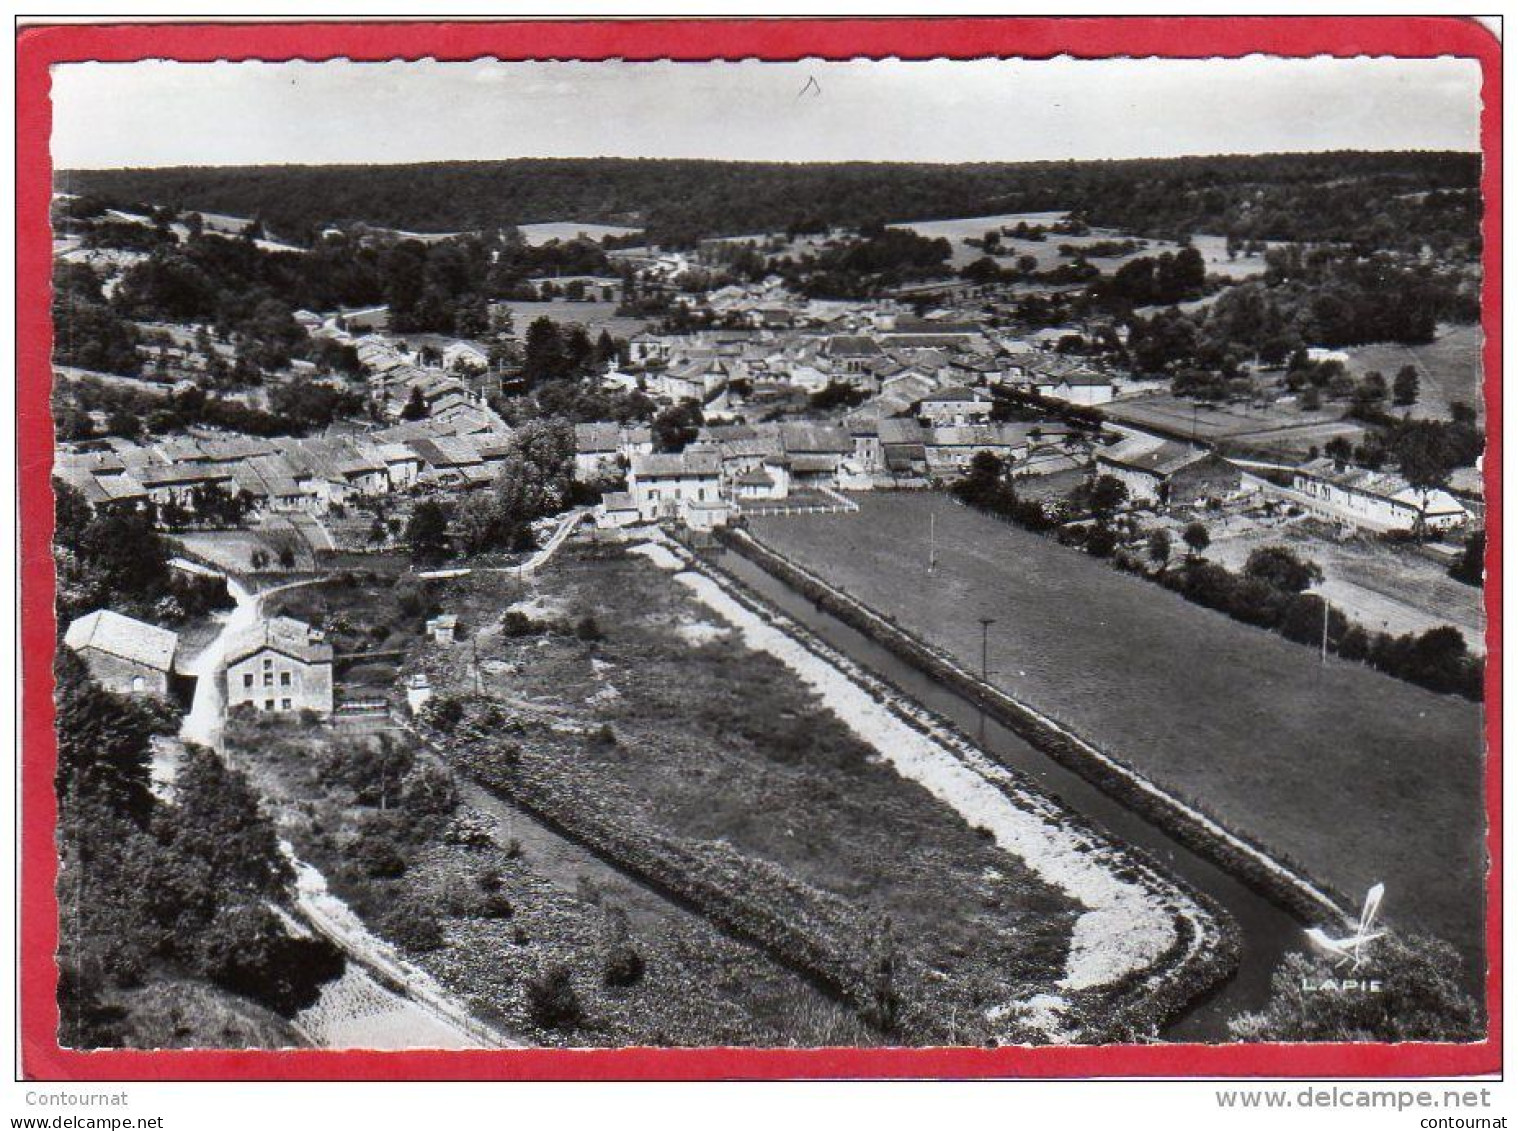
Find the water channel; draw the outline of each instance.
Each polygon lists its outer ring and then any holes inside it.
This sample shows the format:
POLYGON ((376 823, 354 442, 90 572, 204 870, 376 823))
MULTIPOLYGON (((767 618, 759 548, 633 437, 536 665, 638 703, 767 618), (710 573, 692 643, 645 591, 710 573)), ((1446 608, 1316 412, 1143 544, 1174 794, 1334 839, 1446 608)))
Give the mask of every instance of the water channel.
POLYGON ((1228 1040, 1227 1019, 1242 1011, 1261 1008, 1268 998, 1271 974, 1285 952, 1303 946, 1303 925, 1272 902, 1036 748, 990 717, 983 718, 978 707, 824 610, 751 561, 730 550, 720 550, 712 559, 714 563, 846 656, 958 726, 966 734, 982 736, 986 753, 1036 782, 1041 789, 1120 842, 1140 848, 1172 874, 1212 899, 1237 923, 1243 942, 1239 971, 1168 1026, 1162 1035, 1168 1040, 1204 1043, 1228 1040))

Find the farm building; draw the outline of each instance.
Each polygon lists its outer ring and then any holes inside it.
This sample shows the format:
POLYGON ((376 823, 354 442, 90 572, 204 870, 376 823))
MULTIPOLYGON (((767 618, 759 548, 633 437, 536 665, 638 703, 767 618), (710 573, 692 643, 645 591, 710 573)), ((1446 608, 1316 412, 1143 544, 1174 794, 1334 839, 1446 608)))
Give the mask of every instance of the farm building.
POLYGON ((1111 476, 1123 483, 1133 503, 1152 505, 1186 505, 1212 498, 1222 498, 1239 490, 1243 476, 1238 468, 1213 452, 1178 442, 1147 435, 1135 435, 1095 454, 1097 473, 1111 476))
POLYGON ((1418 527, 1420 518, 1425 529, 1444 530, 1464 525, 1471 515, 1455 497, 1443 490, 1418 491, 1396 474, 1339 466, 1330 458, 1321 458, 1291 470, 1289 488, 1275 481, 1275 475, 1264 479, 1266 492, 1299 506, 1319 518, 1376 532, 1411 531, 1418 527))
POLYGON ((1070 371, 1057 376, 1051 375, 1037 375, 1031 381, 1035 392, 1046 398, 1083 406, 1094 406, 1108 403, 1114 399, 1115 387, 1111 378, 1089 371, 1070 371))
POLYGON ((451 644, 456 641, 458 634, 459 621, 457 616, 453 614, 441 614, 427 620, 425 628, 427 634, 435 643, 444 644, 451 644))
POLYGON ((595 521, 598 529, 615 529, 635 525, 641 521, 641 516, 633 501, 632 496, 626 492, 609 492, 604 494, 595 512, 595 521))
POLYGON ((92 677, 106 689, 120 694, 147 695, 168 698, 178 641, 177 633, 108 610, 98 610, 75 619, 65 631, 65 644, 83 660, 92 677))
POLYGON ((322 634, 301 621, 282 616, 264 620, 241 633, 229 645, 226 663, 226 692, 228 709, 247 703, 262 711, 279 712, 310 710, 329 716, 334 707, 333 650, 322 634))
POLYGON ((633 426, 602 422, 576 424, 574 428, 576 447, 574 476, 578 481, 589 482, 611 473, 616 473, 623 462, 631 460, 634 456, 651 454, 653 447, 652 429, 645 425, 633 426))

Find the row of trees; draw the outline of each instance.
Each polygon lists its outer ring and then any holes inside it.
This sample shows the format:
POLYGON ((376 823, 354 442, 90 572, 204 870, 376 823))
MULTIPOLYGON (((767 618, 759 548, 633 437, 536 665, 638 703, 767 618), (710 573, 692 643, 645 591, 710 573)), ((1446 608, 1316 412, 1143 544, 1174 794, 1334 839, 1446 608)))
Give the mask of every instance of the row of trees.
POLYGON ((1461 632, 1447 626, 1402 636, 1366 631, 1307 589, 1322 577, 1318 567, 1280 546, 1254 550, 1241 573, 1201 558, 1210 538, 1200 522, 1189 525, 1183 535, 1189 552, 1177 567, 1170 567, 1172 548, 1168 531, 1150 531, 1137 552, 1130 548, 1142 535, 1134 523, 1125 532, 1115 520, 1126 501, 1126 489, 1114 478, 1103 475, 1077 489, 1071 503, 1092 519, 1090 526, 1062 526, 1065 510, 1019 498, 998 457, 981 452, 952 489, 960 500, 1039 532, 1056 532, 1062 541, 1077 545, 1094 556, 1115 558, 1119 566, 1146 574, 1187 599, 1304 644, 1321 645, 1326 624, 1328 650, 1439 693, 1452 693, 1479 701, 1485 692, 1483 659, 1470 653, 1461 632))
POLYGON ((108 436, 136 439, 147 433, 169 434, 198 424, 261 437, 302 435, 324 428, 336 419, 358 415, 366 405, 362 394, 353 389, 304 378, 295 378, 269 391, 270 412, 250 406, 241 399, 209 393, 198 385, 163 393, 89 377, 56 377, 53 390, 54 431, 59 440, 75 441, 108 436))

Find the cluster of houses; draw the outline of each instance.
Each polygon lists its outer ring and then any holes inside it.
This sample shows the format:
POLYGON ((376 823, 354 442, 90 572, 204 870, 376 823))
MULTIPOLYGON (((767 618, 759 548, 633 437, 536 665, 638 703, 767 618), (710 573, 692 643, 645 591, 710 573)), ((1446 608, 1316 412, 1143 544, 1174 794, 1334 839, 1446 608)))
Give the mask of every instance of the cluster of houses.
POLYGON ((836 426, 798 419, 745 425, 706 425, 681 453, 655 453, 646 429, 596 425, 578 429, 580 469, 604 477, 615 468, 626 468, 626 488, 604 494, 598 516, 602 526, 615 527, 674 518, 698 529, 722 525, 734 514, 764 510, 800 495, 837 499, 835 491, 949 481, 963 474, 978 453, 996 455, 1014 475, 1041 474, 1085 465, 1085 437, 1060 422, 991 422, 988 403, 976 402, 984 407, 969 418, 934 415, 934 408, 924 408, 922 415, 882 420, 861 416, 836 426))
POLYGON ((414 487, 465 488, 486 486, 495 480, 510 447, 511 431, 493 412, 483 408, 470 413, 402 422, 374 430, 299 439, 287 437, 261 438, 206 431, 140 441, 112 436, 58 447, 54 475, 78 489, 92 506, 110 509, 178 508, 191 516, 205 508, 208 494, 241 499, 246 514, 293 513, 325 514, 358 499, 408 491, 414 487))
MULTIPOLYGON (((645 332, 629 340, 628 365, 607 375, 608 386, 639 390, 666 402, 699 401, 707 418, 744 416, 745 409, 794 392, 812 395, 837 385, 869 400, 869 410, 879 417, 897 415, 933 389, 1006 387, 1025 391, 1053 401, 1085 406, 1105 404, 1116 396, 1115 379, 1081 360, 1019 340, 1005 339, 978 322, 912 316, 895 310, 890 303, 811 302, 795 307, 771 304, 780 300, 763 288, 735 311, 748 323, 679 334, 645 332)), ((723 288, 708 297, 715 302, 726 291, 740 288, 723 288)))

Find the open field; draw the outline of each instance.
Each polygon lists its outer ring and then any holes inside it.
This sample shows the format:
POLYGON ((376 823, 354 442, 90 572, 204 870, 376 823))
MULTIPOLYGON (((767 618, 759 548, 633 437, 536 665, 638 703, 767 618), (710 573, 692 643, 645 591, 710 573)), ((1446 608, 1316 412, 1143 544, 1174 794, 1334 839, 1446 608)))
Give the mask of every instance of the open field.
POLYGON ((1241 404, 1200 404, 1166 392, 1121 400, 1102 406, 1101 412, 1114 422, 1152 430, 1183 440, 1193 438, 1200 442, 1224 442, 1233 447, 1272 452, 1284 457, 1304 457, 1311 446, 1320 449, 1331 439, 1342 435, 1357 443, 1365 428, 1356 422, 1342 419, 1342 408, 1334 407, 1306 413, 1294 405, 1274 405, 1261 409, 1241 404))
POLYGON ((545 317, 561 326, 574 324, 583 325, 594 339, 604 328, 615 337, 630 337, 645 328, 647 320, 617 316, 617 303, 583 302, 553 300, 544 302, 501 301, 492 303, 492 307, 510 309, 517 333, 524 334, 534 320, 545 317))
MULTIPOLYGON (((962 242, 968 237, 979 239, 989 230, 1015 226, 1022 220, 1033 226, 1049 226, 1064 218, 1068 213, 1053 211, 897 223, 889 226, 909 229, 929 238, 946 237, 953 247, 951 263, 956 270, 983 256, 983 252, 962 242)), ((1038 270, 1044 271, 1070 261, 1059 253, 1059 245, 1066 244, 1079 248, 1131 237, 1114 229, 1094 228, 1087 235, 1075 236, 1049 232, 1042 241, 1023 240, 1003 235, 1002 240, 1003 253, 997 257, 1005 265, 1023 255, 1030 255, 1038 259, 1038 270)), ((1249 278, 1265 270, 1264 256, 1240 256, 1233 260, 1228 259, 1224 236, 1194 235, 1191 242, 1203 256, 1208 272, 1236 279, 1249 278)), ((1131 255, 1098 258, 1090 260, 1109 275, 1129 260, 1178 250, 1178 245, 1164 240, 1144 240, 1146 246, 1131 255)))
POLYGON ((1485 653, 1485 625, 1481 590, 1450 578, 1444 567, 1410 548, 1358 537, 1343 542, 1308 523, 1294 523, 1267 530, 1235 518, 1220 522, 1207 521, 1213 539, 1204 556, 1235 570, 1242 568, 1252 550, 1266 545, 1283 545, 1320 566, 1325 579, 1313 588, 1367 629, 1395 634, 1420 633, 1446 624, 1459 628, 1473 652, 1485 653))
POLYGON ((1416 417, 1448 418, 1452 401, 1460 401, 1476 409, 1481 420, 1486 416, 1482 389, 1482 334, 1479 326, 1440 324, 1436 341, 1423 345, 1407 346, 1394 343, 1381 343, 1347 348, 1350 372, 1359 374, 1372 370, 1379 370, 1390 383, 1403 366, 1413 364, 1420 374, 1419 400, 1410 411, 1416 417))
POLYGON ((246 575, 256 572, 306 572, 314 569, 314 555, 305 538, 285 520, 276 518, 264 526, 246 529, 176 533, 174 537, 191 553, 225 572, 235 575, 246 575), (261 568, 255 567, 252 557, 260 551, 269 558, 261 568), (281 563, 280 554, 287 551, 293 556, 288 567, 281 563))
POLYGON ((555 221, 519 225, 519 230, 528 244, 535 247, 544 245, 556 240, 565 242, 580 238, 598 241, 608 236, 622 237, 640 232, 640 228, 589 222, 555 221))
POLYGON ((741 637, 654 566, 619 549, 578 548, 561 558, 523 593, 515 607, 540 624, 574 625, 591 612, 605 637, 590 643, 561 628, 510 637, 490 624, 518 592, 509 578, 478 575, 445 585, 440 604, 480 630, 468 646, 422 647, 415 657, 439 691, 471 691, 477 672, 483 693, 539 721, 501 745, 534 775, 550 774, 562 789, 593 792, 598 805, 687 845, 720 844, 845 904, 866 922, 889 915, 903 966, 927 975, 924 992, 941 1024, 956 1016, 960 1038, 983 1039, 986 1011, 1046 990, 1057 982, 1069 952, 1076 905, 924 788, 895 771, 776 659, 746 647, 741 637), (566 724, 592 736, 610 733, 615 741, 565 734, 566 724))
POLYGON ((1347 893, 1359 893, 1378 880, 1388 884, 1387 913, 1394 922, 1446 937, 1474 964, 1481 955, 1483 848, 1481 708, 1457 698, 1438 696, 1355 664, 1335 660, 1319 667, 1311 650, 1194 605, 1146 581, 936 494, 861 496, 859 514, 756 519, 754 535, 969 665, 980 666, 981 616, 995 617, 989 660, 993 682, 1059 720, 1180 796, 1193 800, 1232 828, 1347 893), (938 569, 926 572, 928 513, 936 513, 938 569))

